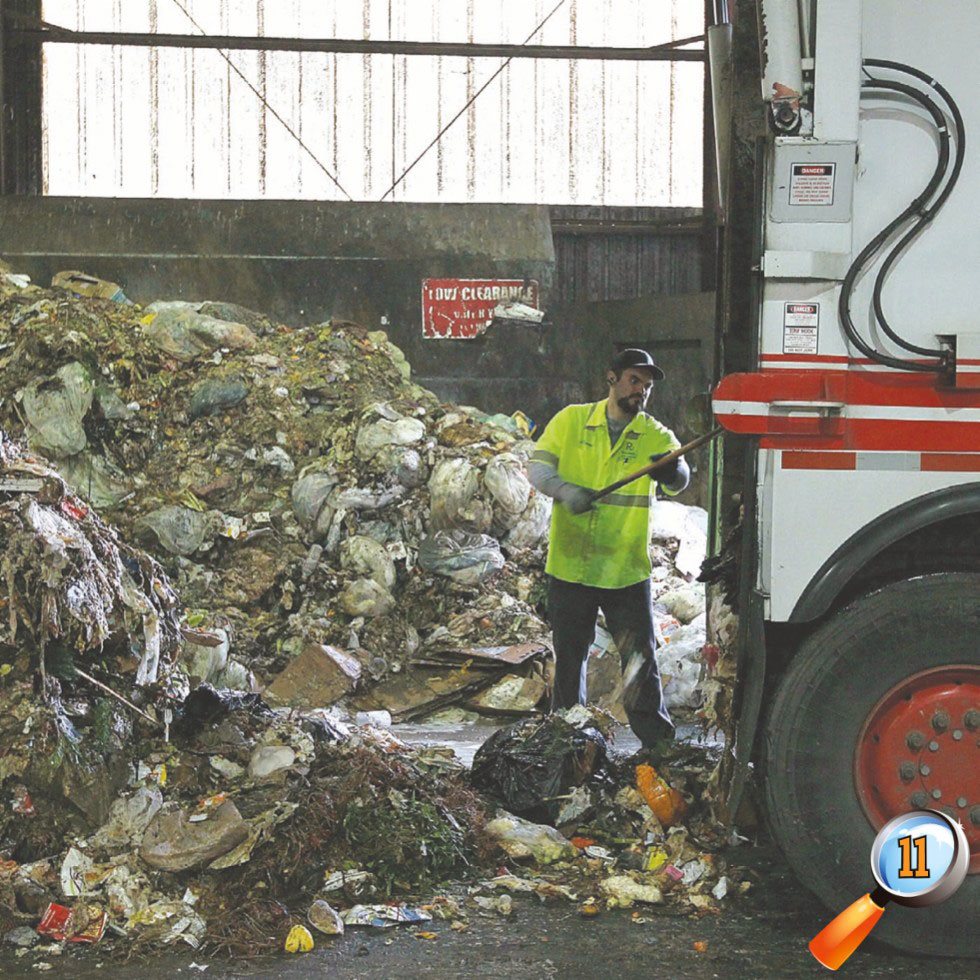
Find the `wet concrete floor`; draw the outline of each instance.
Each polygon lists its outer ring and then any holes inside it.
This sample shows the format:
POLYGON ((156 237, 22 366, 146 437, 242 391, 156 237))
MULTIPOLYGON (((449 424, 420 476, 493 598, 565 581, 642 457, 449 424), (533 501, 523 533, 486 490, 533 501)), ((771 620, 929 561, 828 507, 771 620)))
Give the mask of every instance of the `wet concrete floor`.
MULTIPOLYGON (((393 726, 392 731, 405 742, 414 745, 450 746, 459 760, 468 767, 472 766, 473 758, 476 751, 491 734, 508 721, 504 718, 498 726, 483 720, 477 723, 448 725, 402 724, 393 726)), ((627 756, 640 750, 640 742, 627 726, 615 725, 609 747, 613 754, 627 756)), ((697 725, 682 725, 677 727, 677 739, 692 744, 708 744, 720 747, 720 743, 702 741, 702 731, 697 725)))

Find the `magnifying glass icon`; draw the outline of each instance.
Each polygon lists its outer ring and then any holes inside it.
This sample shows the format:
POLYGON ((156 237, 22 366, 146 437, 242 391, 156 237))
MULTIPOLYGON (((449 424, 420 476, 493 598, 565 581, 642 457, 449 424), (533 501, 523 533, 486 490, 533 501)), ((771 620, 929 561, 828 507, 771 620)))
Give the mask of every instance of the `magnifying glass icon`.
POLYGON ((939 903, 952 896, 965 879, 970 861, 970 850, 964 831, 958 822, 940 811, 915 810, 891 819, 878 832, 871 850, 871 868, 877 887, 840 913, 809 944, 810 951, 821 964, 832 970, 838 969, 868 935, 890 902, 912 907, 923 907, 939 903))

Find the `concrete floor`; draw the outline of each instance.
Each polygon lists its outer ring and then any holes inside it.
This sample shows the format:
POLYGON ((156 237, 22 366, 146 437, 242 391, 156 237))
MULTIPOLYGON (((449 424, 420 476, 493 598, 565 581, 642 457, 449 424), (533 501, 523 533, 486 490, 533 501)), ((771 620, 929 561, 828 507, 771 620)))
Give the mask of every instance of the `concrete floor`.
MULTIPOLYGON (((495 724, 482 720, 476 723, 452 725, 400 724, 393 726, 392 731, 405 742, 414 745, 450 746, 463 764, 470 768, 476 751, 490 735, 505 723, 495 724)), ((626 756, 639 751, 640 742, 627 726, 615 725, 610 747, 612 754, 626 756)), ((693 744, 721 744, 717 743, 703 743, 701 729, 696 725, 680 724, 677 728, 677 739, 693 744)))

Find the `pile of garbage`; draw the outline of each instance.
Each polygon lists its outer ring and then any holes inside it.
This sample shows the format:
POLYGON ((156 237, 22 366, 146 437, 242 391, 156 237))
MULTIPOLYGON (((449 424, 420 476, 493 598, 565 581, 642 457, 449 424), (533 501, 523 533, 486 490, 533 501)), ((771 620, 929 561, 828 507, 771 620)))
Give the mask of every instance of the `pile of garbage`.
MULTIPOLYGON (((701 802, 703 761, 658 760, 671 782, 643 761, 608 758, 608 716, 582 708, 502 729, 480 749, 471 780, 448 749, 412 749, 381 728, 348 726, 326 712, 268 708, 259 695, 216 691, 205 684, 180 701, 164 734, 138 716, 131 731, 128 784, 99 820, 77 812, 75 826, 46 850, 25 835, 0 863, 0 937, 40 963, 92 944, 123 956, 176 944, 211 953, 302 952, 351 928, 418 927, 412 935, 433 938, 433 920, 447 920, 455 931, 466 931, 474 916, 511 916, 518 895, 577 904, 585 917, 620 908, 666 906, 699 915, 715 913, 751 884, 720 852, 726 841, 701 802)), ((75 809, 74 801, 57 801, 33 784, 20 786, 19 805, 3 814, 5 845, 26 825, 54 827, 60 809, 75 809)), ((21 681, 5 685, 5 697, 31 702, 21 681)), ((64 697, 78 698, 71 684, 64 697)))
MULTIPOLYGON (((46 964, 68 946, 108 943, 123 954, 172 943, 238 954, 311 948, 316 935, 337 936, 350 927, 378 928, 447 918, 461 931, 472 914, 512 914, 512 893, 529 892, 544 900, 581 901, 583 915, 639 903, 679 902, 709 912, 726 896, 730 871, 713 850, 723 842, 703 807, 704 757, 695 765, 669 764, 670 786, 647 764, 608 759, 609 716, 583 708, 501 729, 480 748, 470 776, 445 748, 412 749, 383 728, 350 726, 326 708, 270 707, 260 695, 191 685, 179 657, 181 632, 178 601, 164 571, 144 552, 129 546, 44 463, 0 435, 0 535, 8 611, 0 646, 0 937, 46 964)), ((297 662, 341 655, 310 645, 297 662)), ((516 663, 530 654, 527 645, 507 648, 516 663)))
MULTIPOLYGON (((538 866, 535 889, 547 895, 560 883, 565 898, 582 901, 582 914, 595 915, 603 908, 631 907, 636 903, 658 905, 666 902, 702 912, 717 911, 730 888, 745 892, 749 886, 738 869, 729 867, 721 851, 734 841, 711 816, 709 778, 713 760, 704 748, 678 745, 653 761, 645 752, 625 759, 609 755, 610 717, 599 710, 577 707, 543 719, 530 719, 497 731, 476 753, 472 774, 473 785, 504 808, 486 828, 511 859, 531 858, 538 866)), ((526 884, 510 890, 530 890, 526 884)))
MULTIPOLYGON (((342 694, 398 674, 412 660, 475 648, 492 650, 547 637, 548 629, 535 610, 551 501, 534 493, 524 474, 529 431, 523 422, 441 404, 432 393, 410 382, 410 366, 385 334, 338 322, 293 329, 229 304, 154 303, 143 310, 115 291, 116 301, 76 294, 95 287, 89 278, 55 277, 65 288, 39 289, 8 273, 0 286, 0 425, 52 462, 81 497, 160 558, 188 610, 186 624, 214 637, 190 650, 190 673, 204 682, 246 690, 261 687, 312 644, 349 652, 358 665, 342 694)), ((420 690, 390 697, 392 714, 419 706, 420 690)), ((486 688, 501 676, 491 669, 472 673, 486 688)))
MULTIPOLYGON (((342 321, 292 328, 230 303, 157 302, 143 308, 130 303, 118 286, 80 273, 58 273, 50 290, 0 267, 0 425, 53 463, 72 490, 160 560, 185 605, 182 656, 192 680, 238 690, 265 691, 280 704, 321 707, 345 699, 354 712, 385 710, 397 721, 424 717, 452 703, 487 714, 522 712, 543 705, 550 678, 542 569, 552 501, 534 491, 524 475, 532 428, 524 415, 489 417, 473 408, 448 405, 411 381, 411 367, 385 334, 342 321)), ((666 525, 652 544, 658 568, 668 701, 684 710, 697 708, 704 588, 693 582, 704 546, 703 510, 663 501, 666 525)), ((596 697, 614 711, 619 664, 610 638, 599 631, 592 664, 596 697)))
MULTIPOLYGON (((47 956, 61 955, 64 943, 87 944, 125 940, 114 947, 128 955, 150 947, 177 943, 219 952, 252 953, 282 949, 285 939, 310 916, 321 933, 337 935, 370 905, 377 914, 390 915, 403 906, 396 896, 474 873, 492 851, 482 801, 467 785, 461 770, 438 751, 413 751, 380 730, 351 728, 321 712, 273 711, 257 695, 220 692, 202 685, 175 709, 173 723, 165 736, 138 725, 126 754, 128 778, 120 795, 101 813, 79 811, 76 799, 58 800, 27 773, 15 792, 18 804, 4 811, 2 833, 8 859, 0 860, 0 929, 6 943, 47 956), (73 827, 63 827, 63 812, 71 810, 73 827)), ((29 692, 16 682, 4 692, 9 703, 30 704, 29 692)), ((46 710, 35 703, 31 719, 46 710)))
MULTIPOLYGON (((496 715, 528 714, 543 703, 550 680, 548 630, 542 618, 543 562, 551 502, 529 488, 523 469, 530 447, 526 422, 446 405, 410 381, 410 368, 384 335, 339 322, 294 330, 228 304, 130 304, 114 285, 71 273, 45 291, 0 268, 0 896, 0 935, 10 944, 55 957, 66 945, 120 941, 127 952, 171 942, 237 953, 307 949, 317 935, 445 918, 462 931, 471 914, 509 914, 514 891, 579 902, 585 915, 635 902, 682 902, 700 913, 716 909, 735 878, 717 852, 726 842, 706 811, 706 759, 610 759, 608 714, 583 708, 499 730, 480 750, 471 776, 442 748, 413 749, 373 722, 431 716, 452 705, 496 715)), ((704 652, 704 591, 694 580, 704 553, 706 515, 698 509, 662 501, 651 544, 661 665, 672 710, 713 719, 703 690, 724 687, 704 652)), ((600 626, 589 663, 591 695, 616 715, 621 668, 613 640, 600 626)))
POLYGON ((447 750, 412 751, 384 730, 351 728, 323 709, 270 708, 258 694, 191 685, 180 658, 180 606, 165 572, 148 554, 130 546, 69 488, 57 472, 0 432, 0 565, 5 585, 0 630, 0 934, 7 944, 59 956, 64 943, 91 944, 116 936, 130 953, 142 945, 178 942, 246 952, 282 947, 283 937, 316 902, 321 932, 342 915, 323 908, 391 896, 471 873, 493 849, 485 832, 485 806, 447 750))
POLYGON ((178 600, 162 568, 148 555, 126 544, 91 508, 74 495, 56 471, 24 451, 0 430, 0 574, 3 580, 0 623, 0 786, 6 798, 0 812, 4 844, 13 853, 44 851, 87 823, 101 820, 127 779, 129 745, 136 721, 162 724, 154 705, 187 694, 186 678, 174 669, 179 651, 178 600), (53 801, 50 821, 34 824, 32 797, 40 792, 53 801), (124 687, 139 686, 140 705, 113 690, 121 678, 124 687))

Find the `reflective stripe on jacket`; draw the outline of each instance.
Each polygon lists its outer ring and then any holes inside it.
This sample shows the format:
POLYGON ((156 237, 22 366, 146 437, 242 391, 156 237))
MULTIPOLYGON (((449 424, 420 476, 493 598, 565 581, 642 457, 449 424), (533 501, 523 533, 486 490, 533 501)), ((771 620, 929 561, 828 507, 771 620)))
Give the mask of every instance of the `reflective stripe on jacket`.
MULTIPOLYGON (((604 588, 621 588, 640 582, 652 573, 648 549, 650 533, 650 509, 654 499, 655 482, 645 475, 602 499, 590 511, 576 516, 556 502, 552 512, 546 572, 559 579, 604 588)), ((647 465, 650 456, 680 447, 674 433, 648 414, 641 412, 628 423, 614 446, 610 447, 605 399, 596 403, 566 406, 553 417, 538 440, 531 459, 555 466, 561 479, 596 491, 647 465)))

